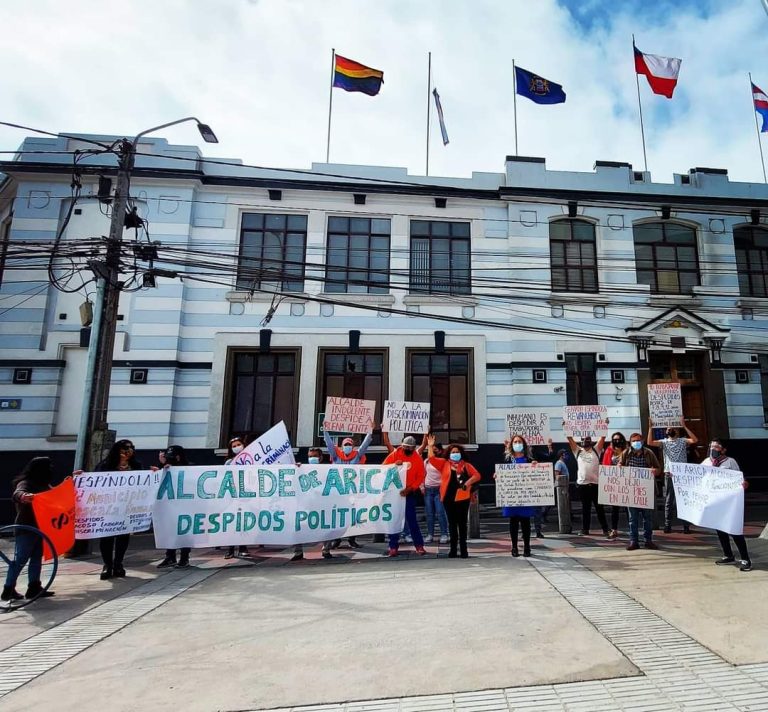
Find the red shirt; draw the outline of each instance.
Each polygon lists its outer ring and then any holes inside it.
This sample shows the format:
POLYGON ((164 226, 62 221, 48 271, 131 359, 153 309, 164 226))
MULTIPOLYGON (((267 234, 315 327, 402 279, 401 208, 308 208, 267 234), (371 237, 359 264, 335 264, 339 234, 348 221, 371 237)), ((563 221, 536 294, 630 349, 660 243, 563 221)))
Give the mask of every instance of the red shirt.
POLYGON ((385 458, 382 464, 392 464, 398 462, 409 463, 410 465, 407 472, 405 488, 411 490, 415 490, 421 487, 425 478, 425 469, 424 462, 420 454, 414 450, 409 456, 403 452, 402 447, 398 447, 385 458))

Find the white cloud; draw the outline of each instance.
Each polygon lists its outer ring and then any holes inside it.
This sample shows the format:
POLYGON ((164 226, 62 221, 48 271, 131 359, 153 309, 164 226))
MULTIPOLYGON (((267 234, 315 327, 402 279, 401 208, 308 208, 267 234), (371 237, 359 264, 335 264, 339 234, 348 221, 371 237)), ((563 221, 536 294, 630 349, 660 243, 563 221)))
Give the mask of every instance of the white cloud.
MULTIPOLYGON (((127 134, 192 113, 214 126, 222 144, 203 148, 207 155, 230 156, 261 165, 300 167, 324 160, 331 50, 385 71, 385 85, 377 98, 335 90, 331 159, 338 162, 407 166, 413 174, 424 171, 427 51, 432 50, 434 76, 441 95, 451 144, 443 149, 433 111, 432 175, 467 175, 473 171, 501 171, 505 155, 514 151, 511 59, 563 85, 569 97, 565 106, 544 107, 519 99, 520 154, 546 156, 549 168, 589 171, 595 159, 628 161, 642 167, 631 41, 633 31, 642 51, 683 58, 680 84, 671 103, 642 86, 650 166, 656 180, 671 181, 672 173, 703 165, 728 168, 732 179, 762 181, 746 72, 753 69, 755 82, 768 90, 768 70, 756 62, 765 52, 768 17, 755 0, 734 0, 714 6, 714 13, 703 18, 692 5, 675 5, 665 14, 632 15, 621 3, 594 3, 591 11, 609 13, 588 32, 556 0, 445 0, 428 2, 339 0, 223 0, 109 1, 5 0, 4 29, 7 62, 0 83, 4 106, 0 119, 56 131, 127 134)), ((191 125, 162 134, 175 143, 201 143, 191 125)), ((24 134, 2 127, 0 149, 17 148, 24 134)))

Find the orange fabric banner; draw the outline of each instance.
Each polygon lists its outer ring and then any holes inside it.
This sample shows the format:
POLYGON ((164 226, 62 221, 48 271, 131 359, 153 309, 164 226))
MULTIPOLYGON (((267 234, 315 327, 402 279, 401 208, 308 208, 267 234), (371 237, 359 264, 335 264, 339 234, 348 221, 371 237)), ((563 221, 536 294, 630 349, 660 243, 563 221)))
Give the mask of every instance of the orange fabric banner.
MULTIPOLYGON (((72 478, 68 478, 59 485, 45 492, 36 494, 31 502, 38 528, 50 538, 56 550, 56 554, 60 556, 67 552, 75 543, 75 486, 72 478)), ((53 556, 48 544, 44 541, 44 560, 51 560, 53 556)))

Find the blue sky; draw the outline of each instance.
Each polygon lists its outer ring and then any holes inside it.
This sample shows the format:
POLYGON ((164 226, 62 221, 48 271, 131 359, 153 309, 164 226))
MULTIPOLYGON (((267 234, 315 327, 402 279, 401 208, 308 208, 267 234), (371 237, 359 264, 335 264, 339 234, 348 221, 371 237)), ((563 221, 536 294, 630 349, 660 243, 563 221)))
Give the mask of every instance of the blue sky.
MULTIPOLYGON (((325 158, 331 50, 385 71, 385 84, 379 97, 335 91, 331 151, 332 162, 403 166, 414 174, 424 174, 427 52, 432 51, 434 81, 439 90, 451 143, 443 148, 433 111, 431 174, 466 177, 473 171, 500 172, 506 155, 514 152, 512 61, 563 85, 569 97, 565 105, 546 107, 518 100, 519 153, 546 157, 549 169, 591 171, 595 160, 625 161, 643 167, 631 42, 633 32, 642 51, 683 58, 680 82, 672 101, 653 95, 641 77, 649 162, 654 180, 665 182, 695 166, 727 167, 733 180, 762 181, 747 75, 752 70, 755 82, 768 90, 768 51, 768 18, 759 0, 368 0, 163 0, 132 0, 128 13, 122 0, 68 0, 5 0, 4 27, 6 70, 0 75, 1 119, 54 131, 131 135, 151 126, 193 113, 214 127, 222 143, 203 147, 207 155, 235 157, 254 164, 302 168, 325 158)), ((162 135, 177 143, 200 143, 192 126, 173 128, 162 135)), ((17 148, 24 133, 0 127, 0 151, 17 148)))

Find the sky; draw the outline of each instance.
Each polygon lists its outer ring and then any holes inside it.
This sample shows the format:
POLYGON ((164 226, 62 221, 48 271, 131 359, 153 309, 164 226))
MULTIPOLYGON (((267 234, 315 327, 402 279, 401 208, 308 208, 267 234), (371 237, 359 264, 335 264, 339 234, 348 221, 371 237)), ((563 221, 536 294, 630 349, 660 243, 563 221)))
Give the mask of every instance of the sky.
MULTIPOLYGON (((203 144, 192 123, 158 133, 173 143, 200 144, 206 156, 238 158, 253 165, 300 168, 325 160, 332 50, 384 72, 384 86, 376 97, 334 89, 330 158, 335 163, 406 167, 413 176, 425 174, 428 52, 432 52, 433 82, 441 96, 450 143, 443 147, 433 109, 429 175, 468 177, 473 172, 502 172, 505 156, 515 152, 512 61, 565 87, 566 104, 542 107, 518 96, 517 112, 519 155, 545 157, 550 170, 592 171, 595 160, 627 161, 640 171, 643 165, 631 40, 645 53, 683 58, 680 80, 672 101, 652 94, 644 77, 640 77, 649 166, 654 181, 672 182, 672 174, 703 166, 728 169, 731 180, 763 182, 747 74, 768 92, 768 55, 768 17, 760 0, 209 0, 67 0, 4 0, 2 30, 5 63, 0 78, 1 120, 51 131, 131 136, 152 126, 193 114, 212 126, 221 143, 203 144)), ((16 149, 27 133, 0 126, 0 151, 16 149)))

